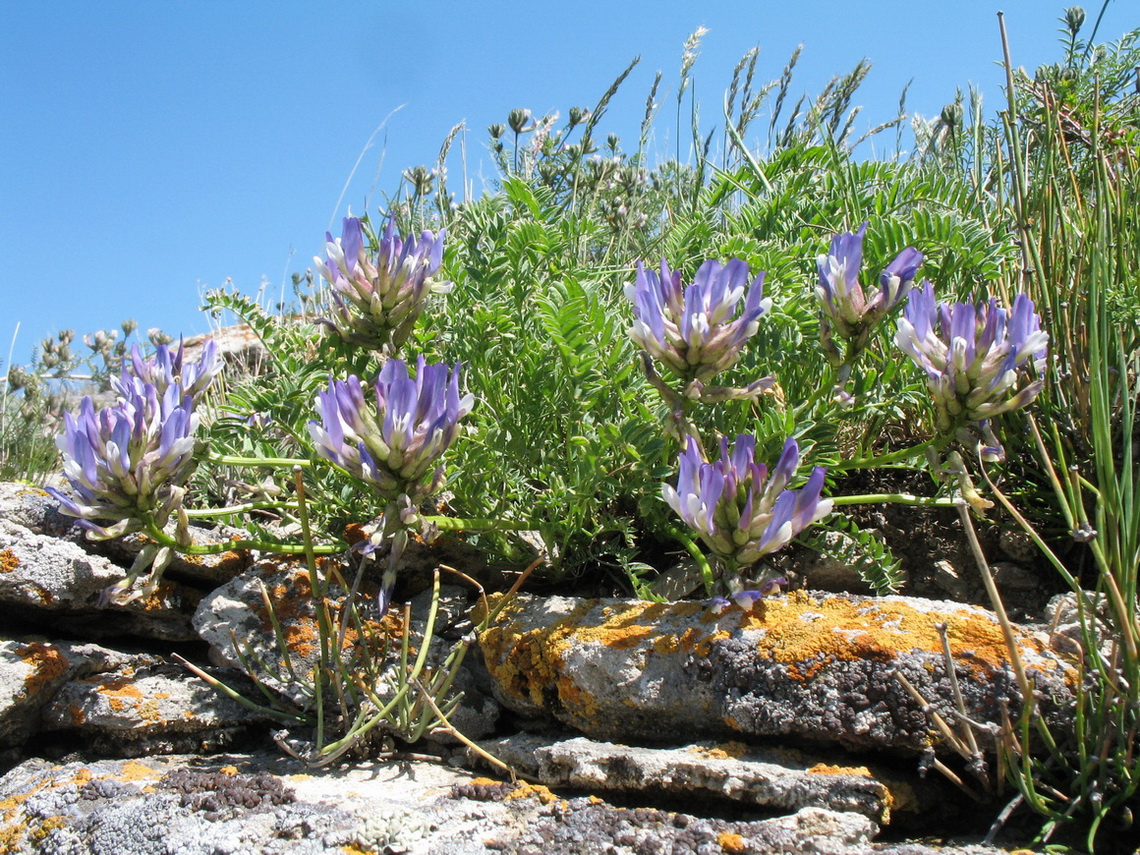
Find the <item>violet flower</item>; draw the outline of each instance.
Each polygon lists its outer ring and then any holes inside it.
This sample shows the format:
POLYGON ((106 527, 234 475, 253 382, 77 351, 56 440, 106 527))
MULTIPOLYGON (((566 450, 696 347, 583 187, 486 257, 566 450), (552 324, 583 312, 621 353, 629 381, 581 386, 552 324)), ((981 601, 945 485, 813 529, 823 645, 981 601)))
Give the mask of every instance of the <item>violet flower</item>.
POLYGON ((721 459, 711 463, 704 460, 691 436, 679 460, 679 476, 676 488, 666 483, 662 489, 663 498, 726 565, 731 573, 754 564, 762 556, 780 549, 802 530, 831 512, 833 500, 820 498, 826 469, 817 466, 803 487, 797 490, 786 489, 799 464, 798 445, 793 438, 788 439, 778 462, 770 474, 765 464, 754 462, 755 437, 744 434, 737 437, 731 454, 726 439, 721 439, 721 459))
POLYGON ((703 384, 738 361, 744 344, 758 330, 758 320, 771 306, 771 300, 762 298, 763 272, 749 283, 749 271, 745 262, 734 258, 724 265, 714 260, 703 262, 690 286, 682 286, 680 272, 671 271, 666 261, 662 260, 659 274, 638 264, 635 283, 626 286, 625 293, 633 305, 634 321, 630 335, 637 345, 689 385, 694 381, 703 384), (743 296, 746 300, 739 315, 736 310, 743 296))
POLYGON ((210 341, 197 362, 184 365, 182 347, 174 354, 161 345, 153 356, 144 360, 136 348, 113 385, 118 397, 115 403, 97 411, 90 397, 82 400, 78 417, 65 413, 65 431, 55 440, 63 455, 63 469, 74 493, 73 497, 49 487, 48 491, 60 501, 62 513, 78 518, 93 539, 109 539, 153 525, 161 529, 181 507, 185 484, 195 468, 193 454, 199 417, 195 411, 196 398, 206 390, 219 370, 215 345, 210 341))
POLYGON ((821 303, 821 338, 829 361, 836 366, 853 364, 866 346, 871 331, 903 298, 912 286, 917 269, 923 261, 923 254, 912 247, 905 248, 881 274, 879 290, 868 300, 859 281, 863 257, 863 242, 868 223, 864 222, 857 231, 833 235, 829 253, 817 256, 819 280, 817 290, 821 303), (841 354, 833 339, 836 335, 845 342, 845 353, 841 354))
POLYGON ((163 395, 169 386, 177 386, 181 395, 190 395, 196 402, 211 384, 221 369, 222 363, 218 356, 217 343, 212 339, 207 339, 198 360, 191 363, 184 363, 184 345, 180 342, 177 350, 172 350, 165 345, 158 345, 154 354, 144 359, 137 344, 132 347, 128 364, 124 365, 124 369, 120 378, 112 379, 112 385, 120 394, 127 383, 133 385, 141 392, 145 385, 153 386, 159 396, 163 395))
POLYGON ((1024 407, 1035 399, 1043 387, 1043 379, 1028 380, 1027 369, 1031 366, 1037 374, 1044 369, 1048 340, 1031 299, 1022 293, 1017 294, 1010 312, 991 298, 987 303, 936 303, 932 283, 925 281, 922 289, 912 291, 898 327, 895 343, 927 373, 927 381, 934 400, 936 429, 943 435, 957 434, 964 441, 969 438, 969 425, 976 424, 987 444, 983 449, 984 458, 994 460, 1004 459, 1004 451, 988 422, 995 416, 1024 407))
POLYGON ((417 238, 396 236, 394 216, 389 218, 377 252, 371 253, 367 245, 373 241, 359 218, 348 217, 343 220, 342 237, 335 239, 327 233, 326 258, 314 257, 315 268, 332 287, 332 296, 336 307, 332 318, 324 322, 334 328, 345 341, 375 349, 387 346, 392 352, 407 340, 431 293, 448 293, 453 286, 450 282, 433 278, 440 268, 446 232, 441 230, 437 236, 427 229, 417 238))
POLYGON ((459 419, 472 410, 473 395, 459 396, 461 364, 453 370, 444 364, 427 365, 422 356, 418 359, 415 379, 410 378, 406 364, 397 358, 386 361, 374 386, 376 405, 366 405, 363 387, 354 375, 343 381, 330 379, 327 390, 317 394, 316 405, 320 420, 309 421, 309 431, 318 454, 350 474, 372 485, 383 497, 394 502, 402 493, 418 503, 442 486, 443 466, 436 468, 437 460, 456 438, 459 419))

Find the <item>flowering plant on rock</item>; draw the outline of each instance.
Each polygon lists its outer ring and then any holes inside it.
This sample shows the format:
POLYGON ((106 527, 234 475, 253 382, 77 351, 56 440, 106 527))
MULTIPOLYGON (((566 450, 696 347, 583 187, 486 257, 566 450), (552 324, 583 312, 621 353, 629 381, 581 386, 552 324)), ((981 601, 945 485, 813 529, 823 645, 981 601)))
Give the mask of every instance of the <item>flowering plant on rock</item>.
MULTIPOLYGON (((834 235, 828 252, 817 257, 818 280, 817 291, 821 304, 820 333, 826 357, 833 367, 846 369, 847 374, 865 348, 873 330, 905 297, 913 284, 916 273, 923 260, 923 254, 912 247, 905 248, 881 273, 879 289, 868 299, 859 281, 863 258, 863 245, 868 223, 864 222, 857 231, 834 235), (844 344, 842 354, 836 341, 837 336, 844 344)), ((841 376, 840 383, 845 382, 847 376, 841 376)))
MULTIPOLYGON (((183 365, 183 346, 172 352, 161 344, 153 357, 144 360, 136 347, 113 384, 118 399, 112 404, 97 411, 90 396, 82 400, 78 417, 66 412, 64 433, 57 438, 71 495, 49 486, 48 491, 59 500, 62 512, 76 518, 92 539, 104 540, 139 531, 159 534, 173 516, 178 520, 175 541, 187 542, 187 520, 182 510, 186 483, 195 469, 195 436, 201 421, 195 407, 219 371, 216 347, 210 342, 197 362, 183 365)), ((125 582, 107 595, 115 599, 132 598, 153 588, 171 555, 169 545, 151 544, 141 552, 125 582), (127 594, 138 573, 149 564, 153 568, 144 591, 127 594)))
POLYGON ((676 487, 666 483, 662 488, 662 497, 720 560, 729 587, 739 590, 738 576, 763 556, 781 549, 805 528, 827 516, 832 511, 833 501, 820 497, 826 473, 824 467, 815 467, 806 483, 800 489, 787 489, 799 464, 799 449, 795 439, 788 438, 778 462, 770 473, 765 463, 755 461, 756 437, 744 434, 737 437, 731 451, 726 438, 721 438, 719 459, 710 462, 703 457, 695 440, 691 436, 679 460, 679 474, 676 487))
POLYGON ((370 542, 361 548, 368 554, 379 548, 387 535, 392 538, 389 561, 382 584, 381 603, 386 608, 396 573, 397 562, 407 542, 409 526, 417 523, 416 506, 442 487, 444 471, 436 462, 457 436, 459 419, 471 411, 474 401, 472 394, 460 396, 461 365, 429 364, 420 355, 413 379, 403 359, 389 359, 374 384, 375 406, 365 403, 363 386, 355 375, 344 381, 329 379, 328 389, 318 394, 315 405, 321 420, 310 420, 309 429, 317 454, 354 477, 372 486, 385 502, 383 522, 370 542))
POLYGON ((438 235, 424 229, 419 238, 395 234, 395 217, 390 215, 375 252, 370 247, 377 242, 360 218, 344 217, 341 237, 335 239, 326 233, 326 256, 314 258, 315 269, 330 286, 335 308, 332 318, 326 321, 345 342, 372 349, 395 351, 406 341, 431 294, 450 292, 452 283, 435 278, 441 265, 446 233, 442 229, 438 235))
POLYGON ((911 292, 895 338, 896 344, 925 372, 934 407, 935 427, 942 436, 954 436, 969 446, 972 442, 971 427, 980 431, 984 442, 981 453, 986 460, 1003 460, 1006 452, 990 426, 993 417, 1027 406, 1042 391, 1043 381, 1038 375, 1044 370, 1049 335, 1043 331, 1032 300, 1024 294, 1016 294, 1011 311, 1003 307, 994 298, 977 304, 957 302, 952 304, 936 301, 932 284, 927 280, 921 289, 911 292))

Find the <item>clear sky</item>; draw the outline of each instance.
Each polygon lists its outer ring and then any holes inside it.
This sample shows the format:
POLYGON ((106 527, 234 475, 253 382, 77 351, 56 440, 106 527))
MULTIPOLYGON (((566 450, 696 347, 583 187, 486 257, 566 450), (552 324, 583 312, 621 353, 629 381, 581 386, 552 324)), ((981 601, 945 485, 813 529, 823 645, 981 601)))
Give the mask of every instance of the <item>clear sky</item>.
MULTIPOLYGON (((519 106, 542 113, 592 106, 632 58, 643 57, 604 117, 597 138, 614 131, 633 145, 655 71, 664 71, 654 145, 665 156, 672 153, 681 44, 699 25, 709 28, 693 75, 707 130, 713 127, 735 62, 752 46, 760 47, 759 79, 776 79, 796 44, 804 45, 792 93, 814 92, 865 56, 875 65, 859 97, 868 125, 893 117, 902 87, 912 79, 908 109, 932 117, 971 81, 980 86, 990 108, 1002 97, 997 9, 1005 11, 1015 63, 1029 68, 1061 58, 1057 20, 1067 3, 1040 0, 797 0, 543 2, 300 0, 61 0, 5 4, 0 32, 0 239, 0 361, 20 323, 13 361, 27 361, 38 338, 68 327, 83 333, 114 326, 126 316, 176 335, 206 332, 211 324, 197 309, 200 291, 230 281, 248 295, 265 286, 276 295, 290 274, 308 267, 334 217, 380 203, 408 166, 434 165, 440 144, 454 124, 465 120, 467 176, 477 189, 494 178, 486 162, 486 127, 519 106), (363 157, 338 209, 338 202, 362 150, 363 157)), ((1140 23, 1135 0, 1111 0, 1097 40, 1114 40, 1140 23)), ((448 172, 453 190, 460 189, 459 140, 448 172)), ((1101 6, 1087 3, 1086 37, 1101 6)))

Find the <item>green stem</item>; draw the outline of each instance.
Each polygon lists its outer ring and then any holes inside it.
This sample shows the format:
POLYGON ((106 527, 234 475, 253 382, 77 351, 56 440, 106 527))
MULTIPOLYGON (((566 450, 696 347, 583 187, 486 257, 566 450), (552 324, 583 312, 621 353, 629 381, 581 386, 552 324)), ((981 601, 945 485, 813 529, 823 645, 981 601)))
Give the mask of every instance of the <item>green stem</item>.
POLYGON ((681 543, 693 559, 699 569, 707 595, 711 596, 715 586, 715 576, 708 560, 695 541, 684 532, 677 528, 669 527, 667 533, 681 543))
POLYGON ((829 467, 832 471, 841 471, 853 469, 875 468, 915 458, 925 454, 928 449, 941 447, 946 441, 945 437, 935 437, 913 446, 873 457, 842 461, 829 467))
MULTIPOLYGON (((219 543, 201 544, 182 544, 152 523, 147 527, 147 533, 153 540, 161 545, 170 547, 183 554, 196 556, 215 555, 236 550, 255 550, 279 554, 305 554, 306 544, 284 543, 269 541, 236 539, 219 543)), ((314 554, 328 555, 343 551, 343 544, 325 544, 311 546, 314 554)))
POLYGON ((839 506, 862 504, 888 503, 932 507, 943 507, 948 508, 957 507, 953 498, 923 497, 908 493, 879 493, 848 496, 832 497, 833 505, 839 506))
POLYGON ((306 459, 245 457, 233 455, 225 455, 209 454, 204 458, 209 462, 222 465, 243 466, 258 466, 289 467, 298 466, 309 469, 312 465, 312 461, 306 459))
POLYGON ((299 512, 313 607, 317 618, 320 655, 317 672, 314 676, 314 700, 317 719, 316 749, 319 753, 323 749, 325 740, 324 701, 323 695, 326 681, 331 681, 331 663, 334 655, 339 659, 340 650, 334 652, 330 649, 332 638, 327 605, 327 582, 321 579, 316 563, 301 467, 293 466, 293 472, 299 505, 299 512))
POLYGON ((252 502, 219 508, 208 508, 185 511, 187 517, 193 519, 238 515, 249 511, 260 510, 295 510, 299 507, 296 502, 282 502, 267 501, 263 502, 252 502))
POLYGON ((422 517, 424 522, 442 531, 530 531, 540 529, 541 525, 536 522, 500 520, 484 518, 463 518, 433 515, 426 515, 422 517))

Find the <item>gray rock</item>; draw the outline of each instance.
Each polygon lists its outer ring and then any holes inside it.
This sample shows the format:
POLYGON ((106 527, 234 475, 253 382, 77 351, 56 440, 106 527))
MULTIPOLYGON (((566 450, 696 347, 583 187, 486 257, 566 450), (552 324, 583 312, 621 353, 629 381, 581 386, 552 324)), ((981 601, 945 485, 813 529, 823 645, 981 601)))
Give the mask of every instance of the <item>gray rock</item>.
MULTIPOLYGON (((247 663, 260 663, 256 677, 268 687, 284 695, 300 706, 309 705, 310 693, 291 675, 309 673, 319 660, 319 632, 304 558, 263 560, 203 598, 193 618, 193 625, 200 637, 211 645, 211 655, 217 663, 241 669, 247 663), (274 628, 275 622, 283 631, 283 644, 279 644, 274 628)), ((400 622, 392 613, 383 625, 374 628, 395 631, 400 622)), ((334 559, 322 559, 326 571, 334 559)), ((348 568, 340 566, 337 572, 346 573, 348 568)), ((355 640, 354 630, 345 640, 355 640)))
POLYGON ((40 640, 5 639, 0 642, 0 746, 17 746, 42 728, 43 711, 69 682, 117 668, 137 668, 156 664, 157 657, 138 654, 127 654, 94 645, 65 642, 50 643, 40 640))
MULTIPOLYGON (((152 541, 140 532, 104 542, 86 540, 85 532, 77 525, 75 519, 61 513, 58 501, 44 490, 25 484, 13 482, 0 482, 0 518, 33 533, 66 540, 79 545, 85 551, 108 557, 115 563, 129 566, 142 548, 152 541)), ((168 577, 212 587, 230 579, 250 564, 248 552, 232 550, 214 555, 198 556, 175 554, 164 572, 168 577)), ((247 534, 241 530, 219 525, 215 529, 190 528, 191 539, 196 544, 208 544, 246 538, 247 534)), ((66 492, 71 488, 64 482, 58 488, 66 492)), ((175 528, 173 521, 166 530, 172 534, 175 528)))
POLYGON ((25 528, 8 518, 0 517, 0 603, 17 617, 26 620, 40 619, 52 626, 92 637, 133 634, 151 638, 174 641, 192 640, 196 637, 190 624, 190 617, 200 597, 197 591, 165 579, 154 594, 122 606, 103 602, 103 591, 123 579, 126 571, 105 557, 91 553, 78 543, 25 528))
MULTIPOLYGON (((952 720, 956 714, 937 626, 946 624, 957 677, 969 716, 979 722, 998 722, 1003 702, 1016 714, 1020 701, 1001 630, 992 612, 956 603, 901 597, 866 598, 798 592, 759 601, 746 611, 734 605, 722 611, 698 602, 659 604, 625 600, 519 597, 479 639, 485 661, 505 705, 524 715, 545 714, 594 738, 626 742, 684 744, 698 738, 792 736, 856 749, 948 750, 937 738, 926 709, 908 695, 896 674, 904 675, 936 712, 952 720)), ((1075 671, 1030 633, 1017 633, 1020 656, 1045 699, 1038 709, 1063 728, 1070 713, 1075 671)))
POLYGON ((36 533, 77 541, 83 538, 84 532, 76 524, 76 520, 61 513, 58 501, 44 490, 24 483, 0 481, 0 518, 36 533))
POLYGON ((42 715, 44 729, 50 731, 66 730, 79 734, 89 747, 102 753, 122 757, 140 756, 190 750, 219 750, 245 734, 245 728, 266 723, 272 719, 217 692, 203 680, 179 666, 140 663, 139 667, 129 666, 68 682, 61 687, 44 709, 42 715))
MULTIPOLYGON (((913 824, 919 816, 931 823, 946 800, 946 790, 934 782, 921 781, 916 774, 907 779, 855 761, 849 766, 837 766, 835 760, 789 748, 764 748, 737 743, 703 743, 667 748, 632 747, 580 737, 563 739, 532 734, 517 734, 481 742, 479 746, 528 777, 551 787, 563 786, 594 793, 636 794, 641 802, 667 800, 718 801, 746 808, 760 807, 789 812, 810 806, 860 814, 884 826, 896 820, 913 824)), ((479 762, 473 751, 468 759, 479 762)))
MULTIPOLYGON (((319 660, 319 630, 311 599, 308 575, 302 559, 263 561, 202 599, 193 621, 202 639, 208 642, 215 662, 240 669, 247 663, 257 663, 256 676, 261 683, 306 709, 312 706, 311 689, 289 674, 309 674, 319 660), (274 630, 274 622, 282 629, 284 644, 280 643, 274 630)), ((464 694, 463 700, 449 717, 454 727, 469 738, 478 738, 493 731, 501 710, 496 701, 480 693, 472 677, 461 670, 453 689, 464 694)), ((365 618, 373 648, 371 656, 388 655, 390 668, 395 666, 404 621, 400 609, 393 608, 383 619, 365 618)), ((446 638, 449 621, 460 626, 466 621, 465 597, 442 604, 436 624, 436 636, 431 643, 429 663, 442 664, 452 646, 446 638)), ((427 597, 418 597, 411 624, 414 647, 422 631, 427 597)), ((348 662, 357 651, 358 637, 355 628, 349 628, 343 653, 348 662)), ((338 617, 344 592, 335 587, 329 590, 333 615, 338 617)), ((367 581, 361 590, 364 602, 374 601, 376 587, 367 581)), ((333 559, 324 559, 328 571, 333 559)), ((339 567, 340 574, 347 574, 347 568, 339 567)))
POLYGON ((0 747, 19 746, 38 729, 40 711, 67 679, 72 670, 65 655, 57 646, 40 642, 27 642, 3 639, 0 643, 0 747))
POLYGON ((686 851, 707 852, 818 853, 822 855, 866 855, 873 850, 890 855, 1001 855, 997 849, 872 844, 878 824, 862 814, 807 807, 791 815, 758 821, 707 819, 672 811, 615 808, 597 797, 562 799, 543 787, 515 786, 419 760, 366 763, 358 767, 307 774, 275 755, 236 755, 211 758, 184 756, 55 765, 39 760, 28 761, 0 778, 0 838, 11 855, 215 855, 219 853, 275 855, 343 852, 408 852, 417 855, 482 855, 493 852, 545 855, 686 851))

